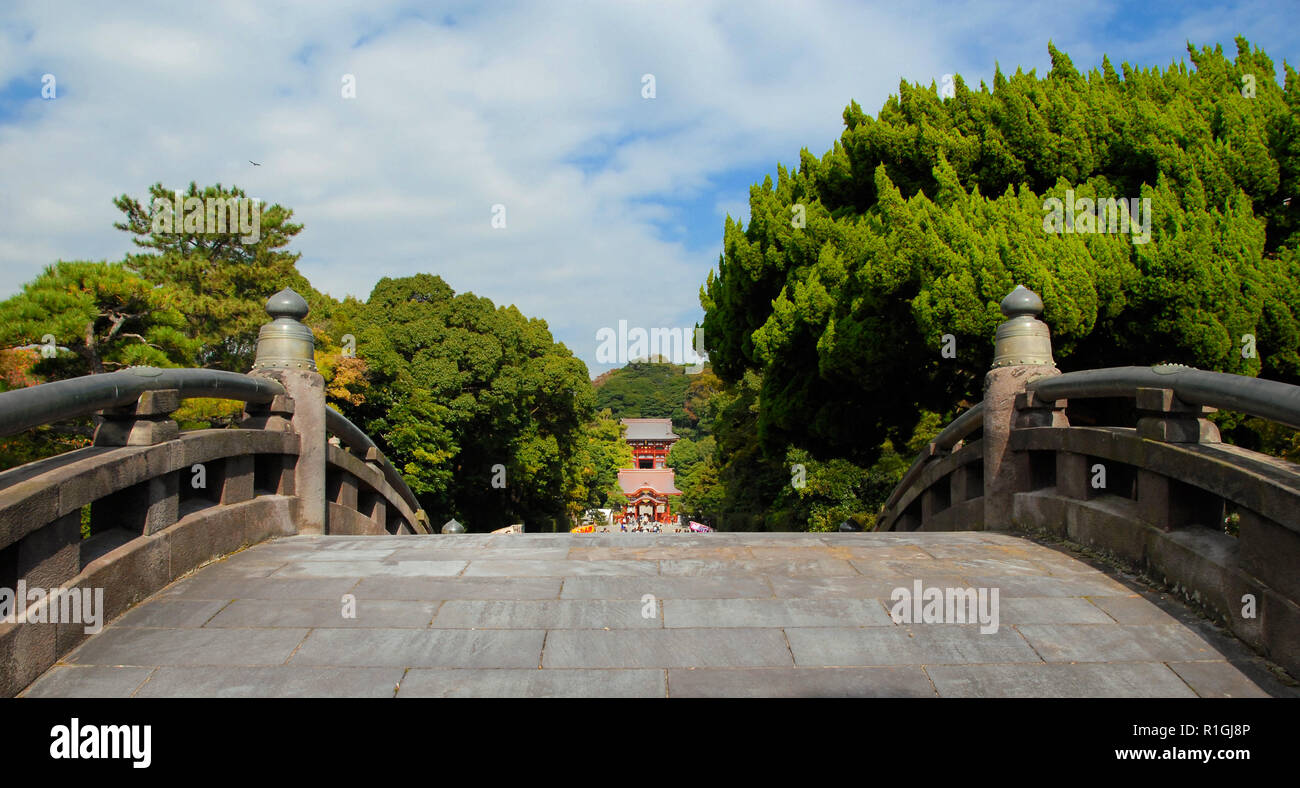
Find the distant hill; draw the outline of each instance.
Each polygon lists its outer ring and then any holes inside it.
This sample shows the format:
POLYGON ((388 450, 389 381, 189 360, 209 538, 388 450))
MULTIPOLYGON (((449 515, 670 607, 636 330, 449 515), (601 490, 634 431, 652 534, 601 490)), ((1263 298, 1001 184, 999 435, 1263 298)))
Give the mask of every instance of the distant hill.
POLYGON ((694 378, 686 373, 686 365, 646 362, 631 362, 624 367, 603 373, 592 382, 596 392, 597 410, 609 408, 615 418, 671 418, 678 435, 694 434, 694 421, 685 409, 688 388, 694 378))

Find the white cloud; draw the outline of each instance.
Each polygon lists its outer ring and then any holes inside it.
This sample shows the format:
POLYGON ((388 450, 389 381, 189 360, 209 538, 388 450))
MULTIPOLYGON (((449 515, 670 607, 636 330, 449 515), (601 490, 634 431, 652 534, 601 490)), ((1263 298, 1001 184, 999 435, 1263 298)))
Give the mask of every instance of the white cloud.
POLYGON ((397 3, 374 2, 352 11, 319 4, 214 3, 180 9, 170 2, 141 7, 32 2, 8 9, 0 19, 0 73, 20 75, 49 71, 59 77, 60 99, 0 108, 0 154, 6 187, 21 186, 0 212, 0 297, 11 294, 56 258, 118 259, 133 246, 112 224, 120 218, 110 199, 124 192, 141 197, 155 180, 174 188, 220 182, 293 208, 304 229, 294 242, 302 271, 323 291, 366 297, 379 277, 436 272, 458 291, 469 290, 541 318, 597 373, 595 331, 623 319, 642 326, 688 326, 700 318, 697 291, 720 251, 723 214, 747 217, 747 189, 718 191, 716 176, 751 167, 755 183, 781 163, 796 164, 801 146, 821 155, 841 131, 840 113, 851 98, 873 113, 903 78, 927 83, 953 71, 990 80, 995 56, 1009 72, 1019 63, 1045 71, 1049 36, 1082 66, 1102 48, 1085 19, 1014 3, 908 8, 829 2, 536 3, 480 9, 452 4, 416 15, 397 3), (661 231, 711 221, 718 243, 690 249, 661 231), (702 199, 712 216, 682 215, 677 203, 702 199), (491 205, 507 205, 508 229, 491 229, 491 205), (656 99, 640 97, 644 73, 656 75, 656 99), (340 97, 343 74, 356 77, 357 99, 340 97))

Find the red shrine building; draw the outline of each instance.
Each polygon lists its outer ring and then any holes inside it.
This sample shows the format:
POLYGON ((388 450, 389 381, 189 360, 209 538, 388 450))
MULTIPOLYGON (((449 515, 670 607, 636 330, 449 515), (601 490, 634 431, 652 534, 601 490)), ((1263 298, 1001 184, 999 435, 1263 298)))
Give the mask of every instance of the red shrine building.
POLYGON ((682 494, 675 486, 675 471, 665 465, 670 446, 679 438, 672 431, 671 419, 621 419, 626 428, 625 438, 633 452, 634 468, 620 470, 618 477, 620 489, 628 499, 625 515, 634 519, 643 514, 658 522, 671 522, 674 518, 671 507, 671 498, 682 494))

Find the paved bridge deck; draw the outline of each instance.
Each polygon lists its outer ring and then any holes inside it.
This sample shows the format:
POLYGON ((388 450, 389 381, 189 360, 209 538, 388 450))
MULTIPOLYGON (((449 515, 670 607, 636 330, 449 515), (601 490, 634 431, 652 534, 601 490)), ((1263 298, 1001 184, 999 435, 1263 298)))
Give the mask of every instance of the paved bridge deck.
POLYGON ((721 534, 495 535, 367 537, 292 537, 261 544, 204 567, 136 607, 71 653, 25 691, 27 696, 701 696, 1241 696, 1266 694, 1215 647, 1190 614, 1169 613, 1123 583, 1060 551, 1012 536, 970 532, 893 534, 721 534), (999 589, 998 631, 981 635, 979 624, 895 624, 889 616, 891 591, 920 580, 924 587, 999 589), (355 596, 355 618, 346 617, 344 598, 355 596))

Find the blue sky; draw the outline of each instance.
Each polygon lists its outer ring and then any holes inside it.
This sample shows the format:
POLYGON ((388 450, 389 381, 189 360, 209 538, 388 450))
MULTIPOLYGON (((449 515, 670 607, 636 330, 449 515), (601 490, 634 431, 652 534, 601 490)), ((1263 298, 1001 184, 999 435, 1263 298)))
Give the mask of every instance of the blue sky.
POLYGON ((365 298, 379 277, 435 272, 459 292, 469 290, 539 318, 598 375, 596 332, 626 319, 632 327, 689 327, 702 317, 697 290, 719 257, 724 215, 747 219, 748 189, 807 148, 820 157, 842 130, 841 112, 851 99, 873 114, 904 79, 925 84, 959 72, 971 86, 992 81, 993 67, 1049 70, 1049 38, 1083 70, 1111 60, 1161 68, 1186 58, 1186 44, 1221 44, 1231 56, 1240 33, 1280 64, 1299 60, 1298 2, 1094 2, 1075 8, 1022 2, 686 2, 368 3, 357 5, 233 1, 181 8, 172 3, 18 2, 0 8, 0 297, 8 297, 55 259, 118 260, 132 248, 110 200, 121 193, 143 196, 150 184, 236 184, 255 196, 289 206, 306 229, 294 240, 301 270, 323 291, 365 298), (41 99, 41 77, 57 79, 57 99, 41 99), (506 206, 506 228, 491 227, 493 205, 506 206), (356 77, 356 99, 340 95, 344 74, 356 77), (645 74, 655 77, 655 98, 642 97, 645 74))

